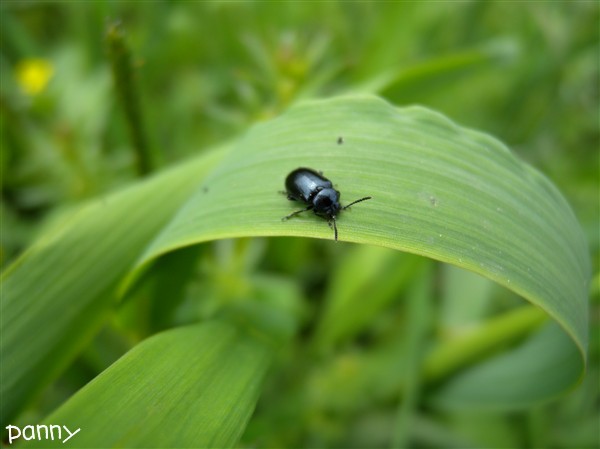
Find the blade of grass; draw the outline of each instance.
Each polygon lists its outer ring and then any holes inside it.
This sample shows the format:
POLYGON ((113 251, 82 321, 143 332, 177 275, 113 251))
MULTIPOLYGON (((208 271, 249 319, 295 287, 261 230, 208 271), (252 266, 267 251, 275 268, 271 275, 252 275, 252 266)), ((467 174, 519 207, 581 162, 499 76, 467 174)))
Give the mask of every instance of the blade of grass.
MULTIPOLYGON (((308 214, 283 223, 280 219, 296 207, 278 193, 288 172, 301 165, 323 170, 342 193, 342 203, 370 194, 374 200, 359 204, 337 217, 341 240, 378 245, 423 255, 479 273, 541 307, 567 331, 573 342, 564 336, 555 350, 536 358, 518 357, 509 370, 514 382, 505 383, 516 395, 529 385, 527 400, 551 397, 570 387, 580 376, 587 343, 587 292, 589 265, 586 245, 576 219, 563 197, 546 178, 510 153, 502 144, 487 135, 459 127, 439 114, 420 107, 396 108, 375 97, 346 97, 302 104, 278 119, 254 127, 227 155, 216 170, 204 176, 222 157, 222 153, 194 162, 118 195, 101 200, 62 229, 37 244, 4 274, 2 289, 2 420, 14 415, 71 358, 110 307, 113 288, 138 257, 138 270, 162 254, 185 245, 228 237, 286 235, 332 239, 332 233, 321 218, 308 214), (573 360, 574 343, 580 350, 578 362, 556 370, 555 361, 573 360), (534 374, 541 373, 553 378, 540 384, 534 374), (149 247, 149 241, 162 229, 149 247)), ((541 335, 551 343, 557 341, 554 334, 541 335)))
POLYGON ((67 223, 52 231, 34 245, 3 273, 0 306, 0 334, 1 421, 3 427, 50 381, 54 378, 84 345, 91 335, 96 331, 116 302, 114 290, 118 282, 132 266, 149 242, 168 221, 205 175, 225 152, 219 149, 132 186, 101 198, 86 206, 67 223))
MULTIPOLYGON (((586 244, 575 216, 562 196, 544 176, 518 159, 502 144, 488 135, 460 127, 441 115, 421 107, 397 108, 375 97, 355 96, 303 103, 278 119, 257 126, 241 140, 195 195, 187 203, 139 261, 139 268, 164 253, 180 247, 209 240, 234 237, 286 235, 332 239, 332 234, 323 219, 307 213, 282 223, 281 218, 298 208, 280 194, 286 174, 301 165, 324 171, 342 193, 342 203, 367 195, 374 198, 340 214, 338 224, 340 240, 379 245, 426 256, 473 271, 511 290, 543 309, 564 328, 580 351, 581 360, 585 359, 587 340, 587 290, 590 268, 586 244)), ((564 390, 580 377, 569 370, 570 375, 548 386, 564 390)), ((546 395, 552 396, 558 392, 547 390, 546 395)))
POLYGON ((497 41, 481 47, 438 57, 406 67, 402 66, 386 70, 357 86, 355 90, 362 93, 373 92, 379 94, 393 102, 406 103, 417 101, 425 95, 430 95, 438 89, 445 87, 459 79, 471 76, 475 72, 504 64, 514 58, 517 50, 513 41, 497 41))
POLYGON ((125 39, 125 33, 120 22, 116 21, 109 24, 106 33, 106 39, 116 90, 124 111, 132 146, 136 156, 137 171, 141 177, 151 172, 154 167, 153 157, 148 142, 147 131, 144 125, 137 87, 134 77, 130 52, 125 39))
POLYGON ((314 347, 323 352, 355 335, 369 325, 377 315, 392 302, 400 298, 402 288, 409 283, 421 266, 422 258, 379 247, 362 245, 351 249, 345 253, 345 257, 334 269, 325 296, 326 302, 314 334, 314 347))
POLYGON ((407 349, 406 354, 406 368, 403 374, 404 378, 402 399, 398 408, 392 439, 392 448, 398 448, 409 447, 412 425, 416 412, 419 400, 421 385, 420 374, 422 367, 422 359, 427 336, 430 329, 432 316, 433 280, 433 271, 430 264, 426 269, 421 272, 408 295, 407 314, 407 334, 406 343, 407 349))
POLYGON ((257 401, 262 380, 270 361, 271 348, 266 344, 224 323, 209 322, 204 324, 180 328, 155 335, 134 348, 72 397, 45 421, 48 425, 60 423, 72 431, 82 429, 65 444, 60 441, 31 441, 22 447, 64 447, 97 448, 100 441, 103 447, 220 447, 233 447, 240 437, 257 401))
POLYGON ((438 407, 448 409, 467 408, 502 410, 507 410, 523 408, 552 399, 582 376, 584 366, 580 355, 568 337, 556 323, 550 322, 531 338, 511 352, 503 353, 470 368, 447 381, 431 399, 432 403, 438 407))
POLYGON ((536 307, 524 306, 512 310, 498 317, 488 320, 476 328, 467 333, 440 344, 429 353, 424 368, 424 376, 428 381, 435 382, 447 377, 471 362, 489 356, 490 352, 512 343, 516 340, 521 340, 524 335, 543 324, 547 319, 546 315, 536 307))

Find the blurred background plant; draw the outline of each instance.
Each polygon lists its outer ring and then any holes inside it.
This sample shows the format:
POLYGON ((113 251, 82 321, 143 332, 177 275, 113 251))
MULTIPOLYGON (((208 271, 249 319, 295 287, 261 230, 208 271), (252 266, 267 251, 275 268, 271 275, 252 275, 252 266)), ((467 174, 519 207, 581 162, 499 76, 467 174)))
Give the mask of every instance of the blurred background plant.
POLYGON ((423 3, 261 2, 49 2, 21 1, 0 4, 1 59, 2 203, 1 263, 5 268, 46 229, 63 219, 79 203, 130 183, 149 170, 155 171, 243 133, 252 124, 278 115, 299 100, 352 92, 375 92, 397 105, 417 103, 436 109, 462 124, 493 134, 549 177, 567 197, 584 228, 593 256, 591 343, 589 372, 577 390, 550 403, 512 412, 446 412, 426 402, 429 386, 403 374, 414 346, 473 328, 499 311, 521 304, 520 298, 476 276, 413 256, 382 249, 354 247, 309 239, 282 238, 220 241, 189 248, 161 258, 105 327, 68 369, 21 418, 25 423, 44 416, 141 339, 162 329, 255 306, 238 301, 250 289, 270 307, 254 312, 296 342, 278 360, 240 445, 272 447, 372 447, 389 445, 419 447, 597 447, 600 420, 598 291, 599 203, 598 100, 599 74, 598 3, 585 1, 512 3, 500 2, 423 3), (123 106, 111 67, 115 58, 111 45, 116 25, 128 56, 131 80, 137 91, 139 129, 151 164, 141 171, 130 113, 123 106), (411 311, 411 299, 423 294, 423 278, 433 280, 435 305, 411 311), (405 335, 414 317, 421 319, 429 337, 405 335), (404 397, 401 414, 396 403, 404 381, 422 392, 404 397), (402 413, 410 415, 411 429, 402 429, 402 413), (171 300, 167 306, 158 299, 167 292, 171 300), (374 301, 361 301, 367 291, 374 301))

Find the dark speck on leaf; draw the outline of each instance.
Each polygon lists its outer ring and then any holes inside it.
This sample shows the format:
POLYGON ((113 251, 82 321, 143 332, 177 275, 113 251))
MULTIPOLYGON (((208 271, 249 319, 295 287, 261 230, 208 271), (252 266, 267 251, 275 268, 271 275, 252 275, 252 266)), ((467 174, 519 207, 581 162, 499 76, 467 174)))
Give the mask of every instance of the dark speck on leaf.
POLYGON ((339 145, 340 145, 344 143, 344 140, 342 136, 340 136, 339 138, 338 136, 337 143, 339 145))

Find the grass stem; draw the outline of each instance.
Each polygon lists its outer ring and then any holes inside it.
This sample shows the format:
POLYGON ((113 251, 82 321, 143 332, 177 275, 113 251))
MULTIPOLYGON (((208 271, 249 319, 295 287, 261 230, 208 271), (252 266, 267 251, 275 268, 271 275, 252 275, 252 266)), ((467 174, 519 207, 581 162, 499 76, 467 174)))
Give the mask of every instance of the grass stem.
POLYGON ((119 21, 112 21, 108 26, 106 34, 107 47, 117 94, 124 111, 132 146, 135 153, 137 171, 140 176, 146 175, 154 168, 153 160, 144 126, 140 102, 134 75, 130 52, 125 39, 125 33, 119 21))

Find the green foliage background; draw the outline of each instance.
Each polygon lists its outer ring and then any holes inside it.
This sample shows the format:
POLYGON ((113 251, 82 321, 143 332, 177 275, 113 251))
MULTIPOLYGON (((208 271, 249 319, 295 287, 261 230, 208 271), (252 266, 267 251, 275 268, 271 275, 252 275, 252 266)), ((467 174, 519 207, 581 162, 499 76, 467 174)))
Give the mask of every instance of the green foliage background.
MULTIPOLYGON (((138 446, 164 445, 301 447, 598 447, 599 397, 598 153, 598 4, 582 2, 351 3, 333 2, 159 2, 148 4, 132 2, 5 2, 1 5, 2 263, 6 268, 34 242, 47 242, 76 216, 78 235, 69 236, 76 243, 90 235, 108 235, 115 250, 99 280, 91 270, 100 244, 79 245, 60 282, 36 283, 38 274, 26 270, 22 291, 72 288, 76 295, 102 296, 101 304, 82 301, 68 311, 98 307, 98 315, 82 332, 73 325, 56 337, 57 347, 8 390, 25 398, 12 424, 38 423, 71 398, 51 419, 83 427, 78 445, 119 445, 105 434, 112 414, 98 415, 95 406, 127 397, 140 408, 126 409, 112 435, 127 431, 127 416, 173 401, 168 392, 193 391, 216 405, 207 413, 207 403, 194 403, 191 393, 176 400, 186 405, 169 422, 180 440, 162 440, 151 428, 136 432, 138 446), (520 352, 512 350, 544 322, 545 317, 513 293, 477 275, 410 254, 374 247, 303 238, 244 238, 207 242, 170 252, 126 278, 151 236, 166 225, 195 188, 193 174, 201 181, 251 126, 279 116, 302 100, 330 97, 341 94, 377 94, 397 106, 419 104, 439 111, 459 124, 495 135, 523 159, 547 175, 568 200, 584 230, 593 260, 587 373, 575 389, 552 400, 501 403, 497 398, 485 398, 494 407, 468 406, 455 400, 472 392, 476 404, 485 388, 469 381, 468 373, 485 372, 500 382, 507 378, 494 360, 505 355, 511 363, 558 354, 564 342, 558 336, 541 345, 534 337, 520 352), (110 29, 119 20, 134 69, 134 84, 139 96, 140 124, 156 176, 140 182, 138 160, 111 72, 110 29), (37 57, 52 65, 53 74, 42 92, 32 95, 24 92, 19 66, 37 57), (148 389, 128 390, 140 372, 152 373, 172 390, 157 388, 157 403, 148 402, 148 389), (148 225, 136 230, 118 226, 134 216, 148 225), (95 217, 104 197, 111 207, 100 222, 95 217), (187 357, 204 344, 215 351, 187 357), (168 371, 177 363, 189 363, 186 372, 168 371), (133 197, 140 208, 129 209, 133 197)), ((46 335, 42 331, 10 348, 22 357, 23 372, 46 335)), ((309 220, 293 230, 299 235, 330 238, 330 230, 318 220, 309 220)), ((523 398, 532 397, 547 372, 522 377, 523 398)), ((371 194, 357 190, 344 165, 335 178, 349 195, 371 194)), ((554 370, 568 377, 579 373, 578 360, 566 358, 554 370)), ((339 230, 358 242, 369 242, 350 222, 339 230)), ((54 323, 69 319, 64 309, 44 317, 54 323)), ((275 226, 267 232, 230 235, 281 235, 275 226)), ((358 207, 348 215, 359 224, 363 219, 358 207)), ((26 319, 35 304, 10 319, 26 319)), ((369 181, 356 170, 356 185, 369 181)), ((281 214, 275 205, 263 213, 281 214)), ((9 396, 2 396, 3 417, 9 396)), ((256 157, 250 145, 246 161, 256 157)), ((7 273, 18 273, 19 261, 7 273)))

